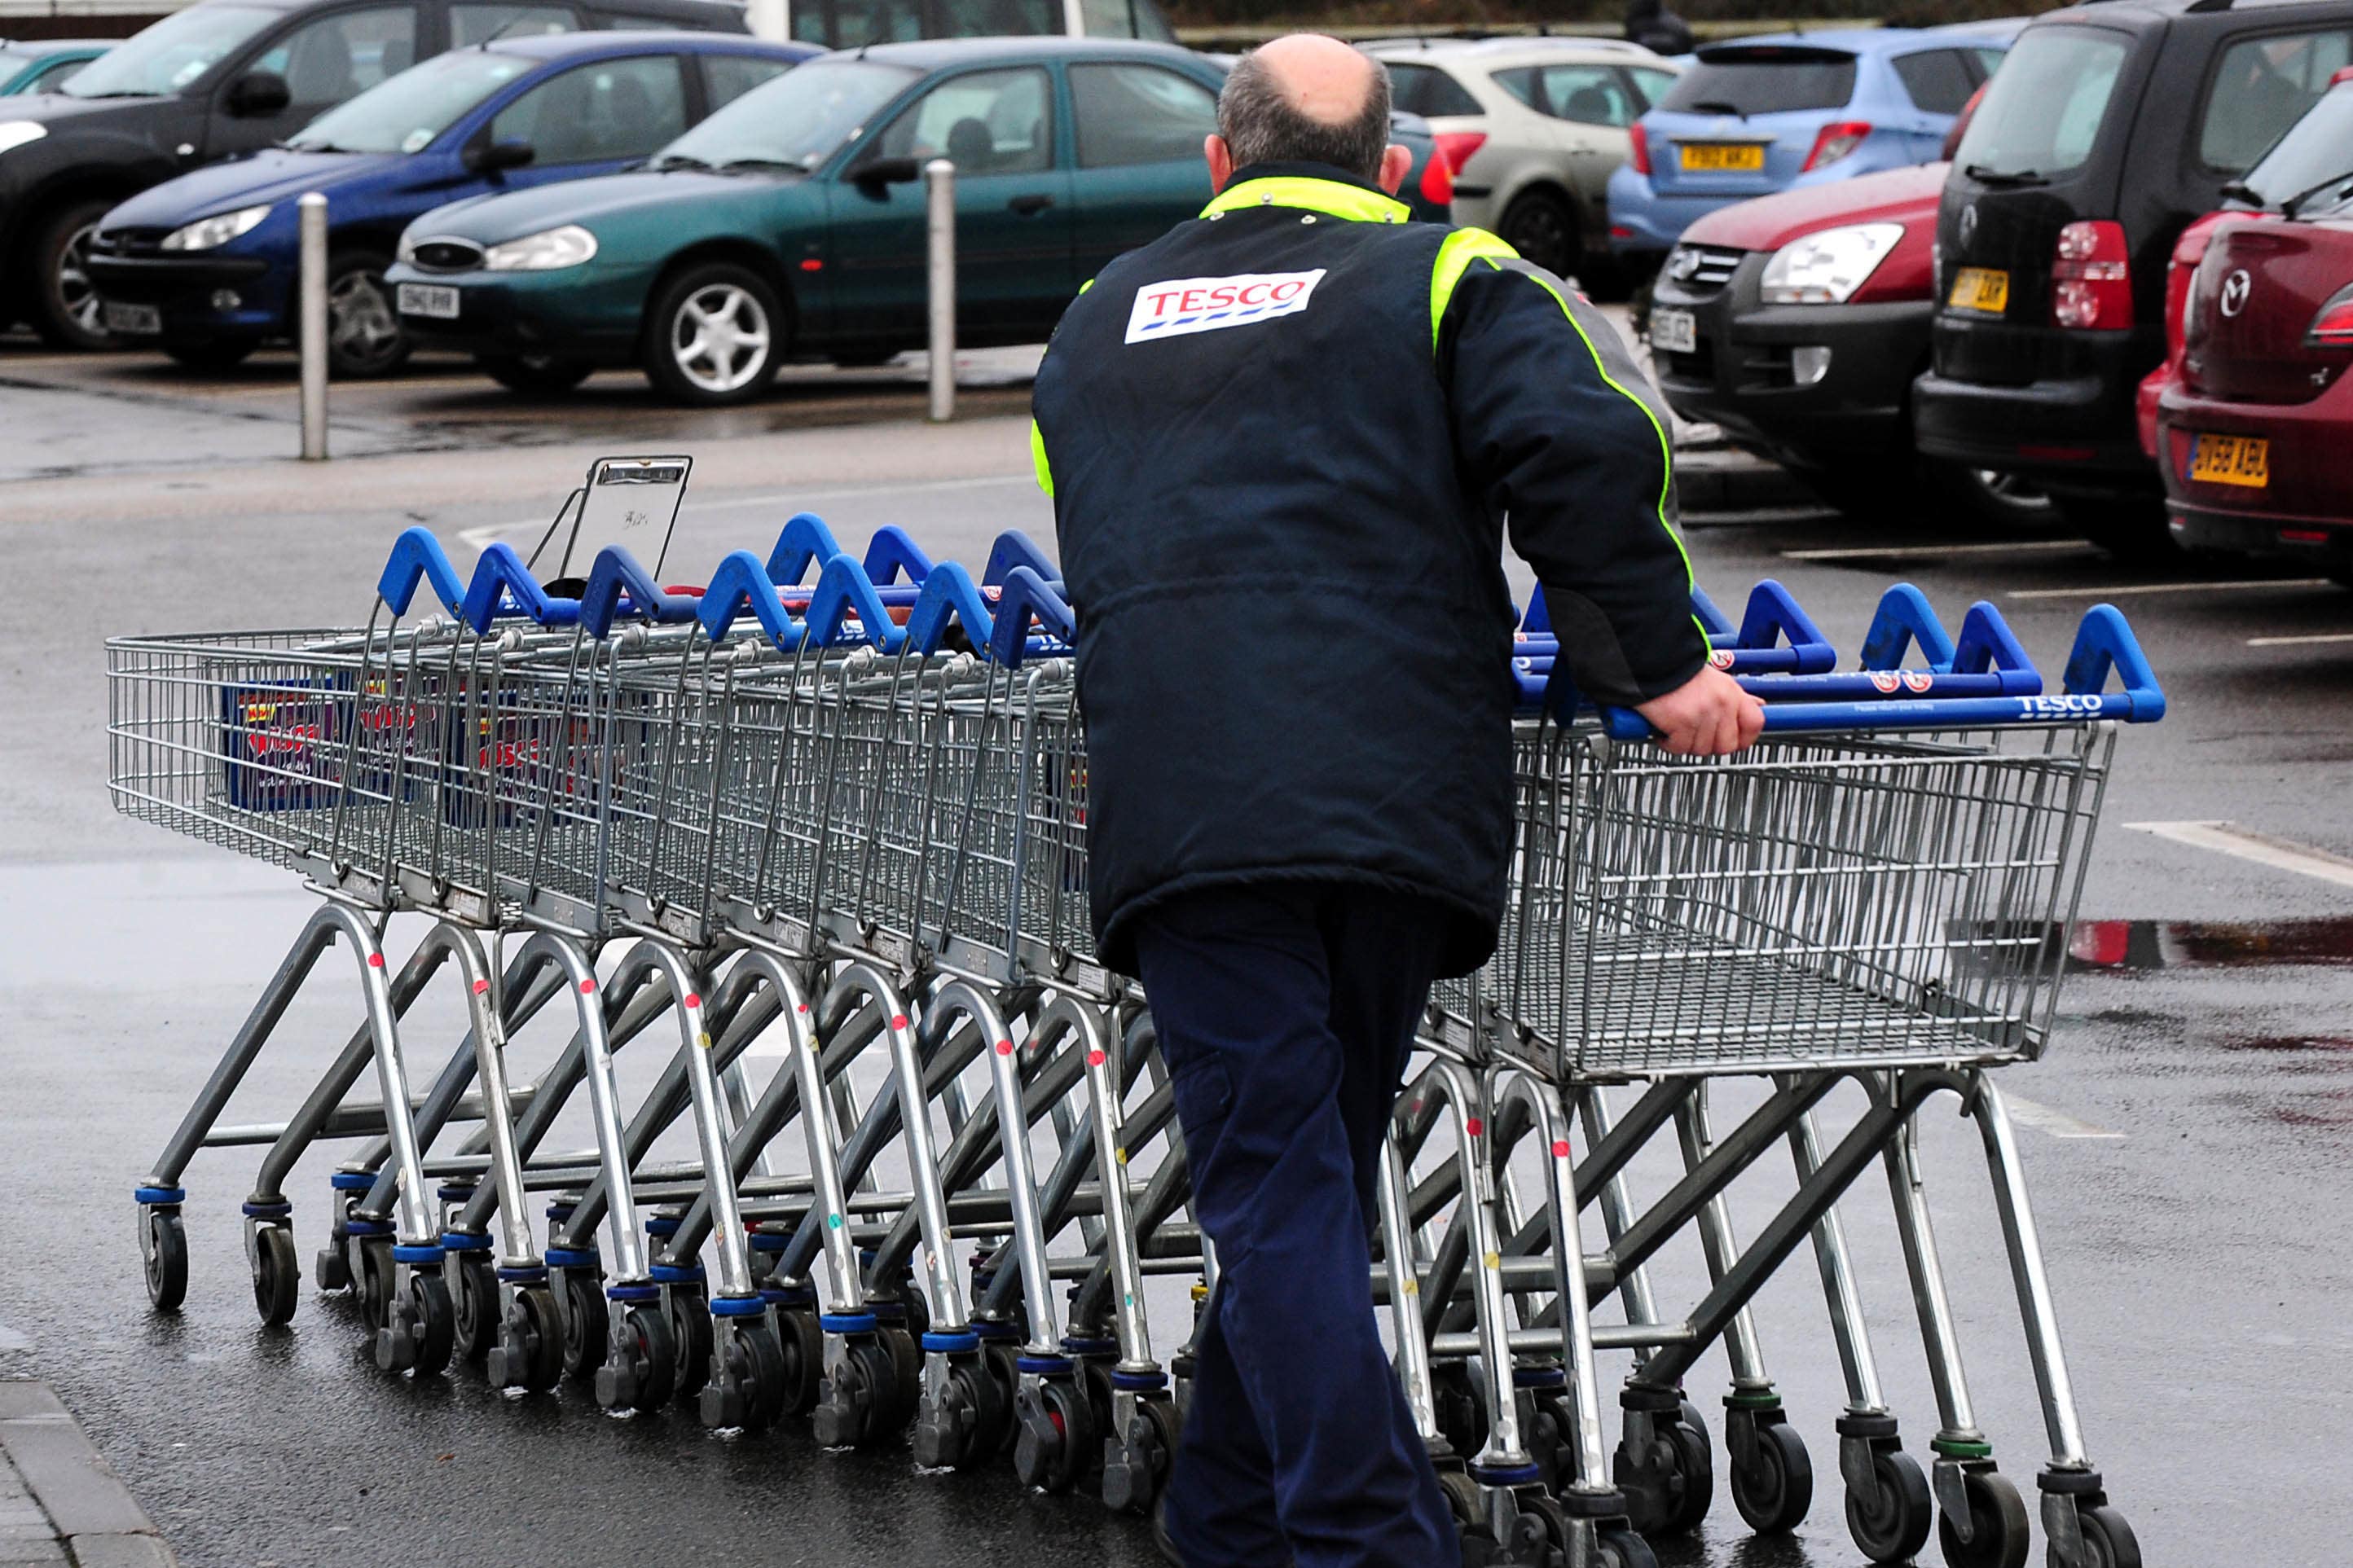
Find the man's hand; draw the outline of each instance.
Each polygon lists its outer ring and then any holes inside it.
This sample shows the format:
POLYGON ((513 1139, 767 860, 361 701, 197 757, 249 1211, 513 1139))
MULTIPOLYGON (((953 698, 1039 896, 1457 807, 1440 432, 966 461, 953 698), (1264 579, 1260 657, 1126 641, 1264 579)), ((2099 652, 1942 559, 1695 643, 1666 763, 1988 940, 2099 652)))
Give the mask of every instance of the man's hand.
POLYGON ((1662 735, 1664 750, 1678 755, 1724 755, 1742 751, 1756 741, 1763 727, 1763 702, 1742 689, 1731 675, 1708 665, 1678 689, 1638 706, 1636 710, 1662 735))

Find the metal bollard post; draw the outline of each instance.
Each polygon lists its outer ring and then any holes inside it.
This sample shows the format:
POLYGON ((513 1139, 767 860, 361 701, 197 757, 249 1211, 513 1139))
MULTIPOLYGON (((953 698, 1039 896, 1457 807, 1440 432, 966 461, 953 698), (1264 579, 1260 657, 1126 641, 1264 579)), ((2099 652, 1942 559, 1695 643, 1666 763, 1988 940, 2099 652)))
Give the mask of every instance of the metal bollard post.
POLYGON ((299 310, 298 339, 301 364, 301 455, 305 461, 327 458, 328 309, 327 197, 318 193, 307 193, 299 197, 299 310))
POLYGON ((926 189, 929 321, 929 421, 944 422, 953 418, 955 392, 955 165, 946 159, 928 161, 923 170, 926 189))

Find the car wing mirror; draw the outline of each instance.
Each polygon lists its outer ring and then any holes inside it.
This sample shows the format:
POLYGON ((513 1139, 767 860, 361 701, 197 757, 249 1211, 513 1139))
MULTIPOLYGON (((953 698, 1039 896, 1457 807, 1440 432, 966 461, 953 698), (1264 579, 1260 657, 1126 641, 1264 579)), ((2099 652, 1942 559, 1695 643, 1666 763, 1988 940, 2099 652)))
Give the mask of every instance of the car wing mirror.
POLYGON ((226 108, 232 116, 240 118, 265 117, 283 111, 291 104, 290 90, 285 79, 278 73, 259 69, 246 72, 232 82, 226 96, 226 108))
POLYGON ((530 141, 518 139, 497 140, 472 142, 464 150, 463 160, 469 168, 477 174, 491 174, 529 165, 535 161, 535 148, 530 141))
POLYGON ((867 160, 853 171, 852 177, 859 185, 878 188, 894 184, 912 183, 921 178, 922 170, 920 163, 913 157, 881 157, 867 160))

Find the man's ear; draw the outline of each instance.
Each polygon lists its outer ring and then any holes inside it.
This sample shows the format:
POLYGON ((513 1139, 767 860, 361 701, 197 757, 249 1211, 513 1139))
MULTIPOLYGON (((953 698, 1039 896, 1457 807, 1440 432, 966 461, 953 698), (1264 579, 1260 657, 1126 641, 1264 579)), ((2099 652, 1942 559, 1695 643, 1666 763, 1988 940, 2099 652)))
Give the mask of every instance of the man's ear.
POLYGON ((1390 144, 1385 150, 1377 179, 1378 185, 1386 193, 1395 195, 1400 187, 1414 161, 1411 149, 1397 144, 1390 144))
POLYGON ((1230 150, 1220 134, 1213 132, 1206 137, 1204 146, 1205 159, 1211 180, 1213 195, 1223 191, 1235 170, 1230 150))

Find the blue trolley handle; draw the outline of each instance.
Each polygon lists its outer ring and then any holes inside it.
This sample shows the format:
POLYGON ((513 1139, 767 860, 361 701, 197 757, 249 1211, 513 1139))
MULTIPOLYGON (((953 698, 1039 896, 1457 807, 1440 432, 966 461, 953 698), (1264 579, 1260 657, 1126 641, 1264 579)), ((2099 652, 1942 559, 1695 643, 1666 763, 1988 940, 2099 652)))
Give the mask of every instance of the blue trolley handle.
POLYGON ((666 594, 628 551, 616 544, 598 551, 579 601, 579 623, 590 637, 601 640, 609 635, 613 621, 621 615, 672 625, 694 620, 699 603, 694 595, 666 594))
POLYGON ((862 642, 885 653, 895 653, 906 644, 906 635, 894 622, 862 564, 844 552, 825 562, 805 614, 804 633, 824 647, 862 642), (845 625, 854 614, 860 626, 857 634, 845 636, 845 625))
POLYGON ((729 552, 713 574, 697 605, 696 619, 714 644, 726 637, 739 615, 748 606, 770 639, 781 651, 797 651, 806 638, 806 627, 785 609, 767 568, 747 550, 729 552))
POLYGON ((2153 722, 2164 717, 2168 700, 2124 614, 2111 605, 2099 604, 2086 613, 2063 672, 2063 689, 2067 698, 2077 700, 2092 697, 2109 704, 2119 699, 2099 696, 2112 673, 2125 688, 2121 700, 2128 710, 2120 714, 2109 708, 2105 716, 2123 718, 2131 722, 2153 722))
POLYGON ((863 563, 863 572, 871 583, 879 587, 893 584, 902 573, 908 583, 922 585, 934 568, 930 558, 903 530, 895 525, 887 525, 877 531, 870 542, 863 563))
POLYGON ((1917 648, 1921 666, 1938 673, 1954 668, 1955 647, 1921 590, 1908 583, 1899 583, 1888 588, 1882 597, 1862 642, 1859 668, 1864 670, 1895 671, 1904 668, 1906 653, 1917 648))
POLYGON ((795 514, 785 523, 765 569, 765 577, 775 585, 797 584, 813 564, 820 564, 843 552, 825 522, 814 514, 806 511, 795 514))
POLYGON ((436 597, 451 616, 459 614, 465 592, 448 556, 429 529, 413 525, 398 534, 378 584, 378 594, 396 616, 406 614, 419 582, 428 582, 436 597))
POLYGON ((1075 637, 1075 616, 1068 602, 1030 567, 1016 565, 1007 574, 996 608, 987 650, 991 660, 1008 668, 1017 668, 1029 650, 1028 634, 1032 616, 1044 632, 1067 642, 1075 637))
POLYGON ((1018 530, 1008 530, 997 536, 983 571, 981 585, 996 589, 1008 585, 1012 572, 1026 567, 1043 584, 1059 584, 1063 580, 1060 571, 1026 534, 1018 530))
POLYGON ((1754 584, 1739 630, 1738 647, 1752 652, 1750 662, 1757 668, 1782 668, 1795 673, 1820 673, 1834 669, 1838 659, 1834 647, 1785 587, 1774 579, 1763 579, 1754 584), (1785 662, 1778 659, 1767 663, 1753 657, 1786 642, 1789 650, 1785 662))
POLYGON ((1738 641, 1738 630, 1708 595, 1694 584, 1691 594, 1694 616, 1706 632, 1712 646, 1723 646, 1738 641))
POLYGON ((905 624, 906 647, 920 655, 937 653, 951 625, 960 623, 973 649, 987 650, 991 645, 994 621, 987 601, 963 565, 948 561, 932 567, 905 624))
POLYGON ((486 635, 494 621, 506 616, 523 615, 543 627, 575 625, 579 617, 579 600, 549 596, 512 546, 496 542, 484 550, 459 608, 459 617, 479 635, 486 635))

